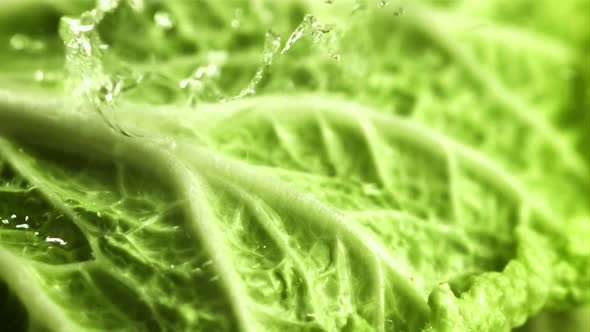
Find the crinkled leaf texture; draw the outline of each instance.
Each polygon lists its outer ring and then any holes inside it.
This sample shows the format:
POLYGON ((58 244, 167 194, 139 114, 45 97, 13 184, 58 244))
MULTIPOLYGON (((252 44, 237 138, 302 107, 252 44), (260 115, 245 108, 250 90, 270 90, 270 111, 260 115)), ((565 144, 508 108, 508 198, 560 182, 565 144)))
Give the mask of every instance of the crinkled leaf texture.
POLYGON ((333 98, 308 95, 261 97, 203 108, 198 114, 128 105, 121 118, 135 120, 136 137, 122 136, 92 116, 68 112, 68 100, 2 94, 2 213, 8 226, 1 229, 0 269, 7 294, 19 300, 21 317, 14 317, 13 323, 59 331, 109 330, 372 331, 502 331, 521 324, 541 307, 586 296, 580 293, 588 277, 584 244, 562 231, 543 207, 532 201, 519 184, 489 159, 464 146, 414 123, 333 98), (182 122, 167 121, 173 116, 184 118, 182 122))
MULTIPOLYGON (((53 26, 61 15, 81 12, 84 1, 37 0, 46 7, 34 11, 16 1, 0 2, 0 41, 8 41, 13 33, 25 33, 45 41, 44 58, 17 50, 0 51, 0 89, 0 330, 14 331, 425 331, 509 331, 544 309, 565 310, 590 300, 590 269, 587 132, 588 73, 565 75, 563 71, 582 72, 577 47, 589 37, 578 29, 556 23, 548 1, 479 2, 453 1, 449 9, 409 5, 404 15, 392 17, 391 9, 358 11, 352 16, 349 7, 292 1, 266 3, 276 16, 276 27, 291 32, 307 10, 350 27, 339 36, 342 59, 338 64, 303 38, 284 56, 276 61, 254 97, 192 108, 179 105, 186 92, 177 90, 177 81, 191 72, 209 50, 228 49, 231 55, 222 68, 220 85, 232 92, 248 82, 258 63, 260 50, 253 46, 268 27, 262 10, 256 5, 243 9, 243 30, 224 29, 234 17, 236 1, 200 1, 202 7, 175 0, 151 3, 143 16, 126 7, 110 14, 99 28, 111 56, 78 63, 81 75, 118 77, 122 68, 148 74, 145 82, 116 103, 114 119, 127 136, 108 126, 95 108, 63 94, 63 51, 57 31, 38 32, 40 25, 53 26), (152 14, 160 10, 169 12, 177 27, 163 32, 153 25, 152 14), (524 11, 530 19, 530 29, 511 25, 524 11), (38 70, 49 78, 32 82, 38 70), (134 38, 140 29, 145 39, 134 38)), ((578 0, 559 8, 580 13, 578 0)), ((542 318, 527 325, 531 330, 550 318, 542 318)))

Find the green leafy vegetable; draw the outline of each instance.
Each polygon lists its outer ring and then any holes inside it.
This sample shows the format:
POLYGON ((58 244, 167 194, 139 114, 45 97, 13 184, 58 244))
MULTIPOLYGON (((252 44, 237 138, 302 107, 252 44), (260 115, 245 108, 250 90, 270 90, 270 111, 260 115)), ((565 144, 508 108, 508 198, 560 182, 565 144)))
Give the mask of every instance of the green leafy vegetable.
POLYGON ((548 1, 429 2, 367 1, 119 1, 13 0, 0 4, 0 90, 0 321, 9 331, 503 331, 538 331, 555 326, 582 331, 588 327, 586 304, 590 303, 590 163, 588 31, 588 2, 580 0, 558 5, 548 1))

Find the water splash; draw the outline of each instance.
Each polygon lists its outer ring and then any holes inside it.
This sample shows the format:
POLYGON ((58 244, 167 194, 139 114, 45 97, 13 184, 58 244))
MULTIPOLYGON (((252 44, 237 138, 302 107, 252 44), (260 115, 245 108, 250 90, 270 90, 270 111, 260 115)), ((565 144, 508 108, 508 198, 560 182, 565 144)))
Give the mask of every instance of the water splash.
POLYGON ((293 32, 288 39, 280 53, 281 55, 291 49, 296 42, 305 36, 309 36, 314 44, 327 48, 328 54, 336 60, 340 60, 340 56, 336 48, 337 36, 334 30, 334 26, 329 24, 320 24, 314 16, 310 14, 307 14, 297 28, 293 32))
MULTIPOLYGON (((256 93, 277 57, 286 53, 302 38, 306 38, 313 44, 325 49, 330 57, 338 62, 341 58, 336 45, 340 31, 336 32, 334 26, 327 24, 320 24, 313 15, 307 14, 282 46, 281 35, 270 30, 266 33, 262 57, 252 78, 234 97, 228 97, 228 93, 220 87, 219 82, 228 55, 228 51, 210 51, 206 60, 199 60, 199 66, 181 76, 144 68, 145 72, 114 74, 112 67, 105 67, 105 59, 109 60, 109 46, 103 42, 97 30, 106 15, 117 10, 123 2, 139 15, 146 15, 147 19, 158 29, 164 32, 174 29, 180 24, 180 17, 176 19, 166 11, 160 10, 148 14, 145 10, 147 1, 143 0, 96 0, 95 8, 77 17, 63 17, 60 26, 60 35, 66 47, 66 68, 67 74, 66 87, 80 102, 80 108, 89 106, 100 115, 109 126, 122 133, 130 136, 127 130, 123 129, 116 119, 117 103, 120 95, 148 80, 169 89, 174 89, 175 97, 186 95, 188 104, 194 107, 202 102, 221 102, 231 99, 237 99, 256 93)), ((246 17, 242 9, 235 9, 231 18, 231 28, 243 29, 246 17)), ((40 82, 47 79, 46 73, 40 71, 35 73, 35 79, 40 82)), ((326 0, 327 4, 335 0, 326 0)))
POLYGON ((283 49, 280 54, 282 55, 283 54, 291 48, 295 42, 299 40, 303 35, 304 31, 304 26, 300 24, 290 36, 287 41, 283 49))
POLYGON ((188 91, 189 99, 188 101, 190 106, 196 106, 200 101, 217 100, 222 98, 222 94, 220 89, 217 84, 217 79, 219 78, 221 71, 220 67, 216 64, 211 63, 207 65, 198 67, 190 76, 181 80, 178 86, 182 89, 188 91))
POLYGON ((334 60, 339 61, 341 57, 336 46, 338 39, 333 25, 328 24, 320 24, 314 16, 310 14, 306 14, 301 22, 289 36, 281 50, 281 36, 269 29, 265 36, 265 42, 262 62, 259 67, 254 76, 249 83, 237 96, 231 99, 238 99, 256 93, 256 89, 261 83, 265 75, 269 70, 275 58, 283 55, 292 48, 295 43, 302 38, 309 38, 313 44, 326 48, 328 53, 334 60))
POLYGON ((266 72, 268 71, 272 64, 274 59, 277 55, 281 46, 281 39, 280 35, 276 33, 271 30, 266 31, 262 62, 254 76, 247 85, 234 99, 238 99, 255 93, 257 88, 260 84, 266 72))
POLYGON ((281 39, 280 35, 276 33, 271 30, 267 30, 265 37, 265 42, 263 56, 263 61, 264 65, 268 66, 272 65, 273 60, 278 53, 281 45, 281 39))
POLYGON ((80 102, 80 107, 85 107, 89 105, 103 118, 108 125, 122 133, 127 134, 124 130, 118 126, 116 121, 111 119, 114 115, 113 101, 115 96, 120 92, 120 86, 106 74, 103 65, 104 52, 109 47, 103 43, 96 29, 107 14, 112 12, 119 7, 121 0, 97 0, 95 8, 83 13, 78 17, 62 17, 59 29, 59 34, 65 45, 65 65, 67 74, 66 85, 66 90, 71 92, 80 102))
POLYGON ((179 81, 176 81, 177 87, 184 91, 188 96, 187 102, 190 106, 195 107, 202 102, 217 102, 227 99, 218 84, 219 79, 221 76, 223 67, 226 63, 229 55, 227 51, 221 50, 212 50, 207 53, 205 64, 200 66, 193 70, 189 76, 184 78, 179 81))
POLYGON ((46 237, 45 242, 49 243, 53 243, 58 244, 62 246, 68 245, 66 244, 68 243, 64 240, 60 238, 56 237, 46 237))
POLYGON ((96 9, 101 12, 104 13, 110 12, 115 10, 120 4, 121 0, 97 0, 97 2, 96 9))

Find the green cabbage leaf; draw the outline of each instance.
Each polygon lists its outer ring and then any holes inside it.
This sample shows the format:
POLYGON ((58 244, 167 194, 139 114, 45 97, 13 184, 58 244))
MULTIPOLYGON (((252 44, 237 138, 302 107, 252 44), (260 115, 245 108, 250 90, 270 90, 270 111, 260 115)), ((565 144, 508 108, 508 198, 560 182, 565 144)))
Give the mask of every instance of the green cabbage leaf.
POLYGON ((582 332, 590 326, 586 305, 590 303, 590 99, 589 2, 580 0, 559 4, 549 1, 250 1, 10 0, 0 4, 0 74, 0 331, 373 331, 544 331, 561 327, 582 332))

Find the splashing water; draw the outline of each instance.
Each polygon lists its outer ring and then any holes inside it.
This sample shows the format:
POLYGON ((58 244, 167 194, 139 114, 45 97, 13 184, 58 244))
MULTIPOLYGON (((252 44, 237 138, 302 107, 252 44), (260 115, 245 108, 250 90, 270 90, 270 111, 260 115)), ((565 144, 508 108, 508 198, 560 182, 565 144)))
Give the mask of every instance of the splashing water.
POLYGON ((271 66, 275 57, 283 55, 292 48, 295 43, 302 38, 309 37, 314 44, 327 48, 327 52, 334 60, 339 61, 341 57, 336 48, 337 36, 332 25, 327 24, 321 25, 314 16, 310 14, 306 14, 301 22, 290 35, 281 51, 281 36, 271 30, 267 31, 265 38, 265 44, 263 54, 263 60, 255 74, 247 86, 237 96, 231 99, 238 99, 256 93, 256 89, 259 85, 271 66))
POLYGON ((214 100, 218 100, 222 98, 222 94, 221 91, 217 85, 216 81, 220 75, 221 69, 217 64, 211 63, 207 65, 199 67, 188 77, 180 81, 179 86, 180 88, 188 91, 189 97, 189 105, 196 106, 200 101, 214 100))
POLYGON ((266 34, 264 50, 263 59, 264 65, 268 66, 272 65, 273 59, 277 55, 281 45, 281 39, 280 35, 276 34, 272 30, 268 30, 266 34))
POLYGON ((59 29, 59 34, 65 45, 65 64, 67 76, 65 89, 73 94, 80 102, 81 107, 89 105, 100 114, 109 126, 121 132, 126 133, 110 118, 114 113, 113 105, 114 97, 121 92, 121 84, 114 82, 105 72, 103 65, 103 53, 108 47, 102 41, 96 29, 106 15, 117 9, 122 0, 97 0, 95 8, 83 13, 78 17, 62 17, 59 29))
POLYGON ((327 48, 328 54, 337 61, 340 57, 335 46, 337 40, 337 36, 332 25, 329 24, 321 25, 312 14, 306 14, 302 22, 293 32, 288 39, 284 47, 280 53, 281 55, 288 51, 300 39, 305 36, 309 36, 314 44, 327 48))
MULTIPOLYGON (((336 46, 339 36, 332 25, 319 23, 313 15, 307 14, 291 34, 283 46, 280 35, 270 30, 266 31, 263 53, 255 73, 247 85, 237 95, 228 98, 219 85, 219 79, 228 54, 225 50, 209 52, 211 56, 185 77, 165 74, 143 68, 147 71, 125 72, 122 64, 118 64, 116 70, 105 67, 104 60, 110 49, 101 39, 98 29, 105 16, 119 9, 123 2, 139 15, 147 15, 145 0, 96 0, 95 8, 77 17, 63 17, 60 24, 60 35, 65 46, 66 70, 67 74, 66 87, 80 102, 80 108, 89 106, 98 113, 110 127, 124 134, 129 135, 116 120, 117 101, 122 93, 138 86, 143 82, 149 80, 158 80, 182 95, 187 95, 189 105, 195 106, 202 102, 222 102, 229 99, 238 99, 256 93, 277 57, 286 53, 302 38, 306 38, 313 44, 327 50, 329 56, 337 61, 341 59, 336 46)), ((167 33, 173 33, 182 22, 166 11, 156 10, 148 19, 158 29, 167 33)), ((241 9, 236 9, 232 17, 231 25, 235 30, 244 28, 247 16, 241 9)), ((43 81, 47 79, 46 73, 40 71, 34 74, 37 81, 43 81)), ((335 0, 327 0, 328 4, 335 0)))
POLYGON ((288 39, 284 47, 280 53, 282 55, 292 47, 294 43, 298 41, 309 28, 309 27, 315 19, 312 15, 308 14, 304 17, 304 18, 303 22, 297 26, 288 39))
POLYGON ((256 89, 260 84, 265 74, 268 70, 272 64, 274 59, 277 55, 279 51, 281 44, 281 39, 280 35, 276 33, 271 30, 266 31, 262 63, 257 71, 254 76, 249 83, 234 99, 238 99, 254 93, 256 92, 256 89))

